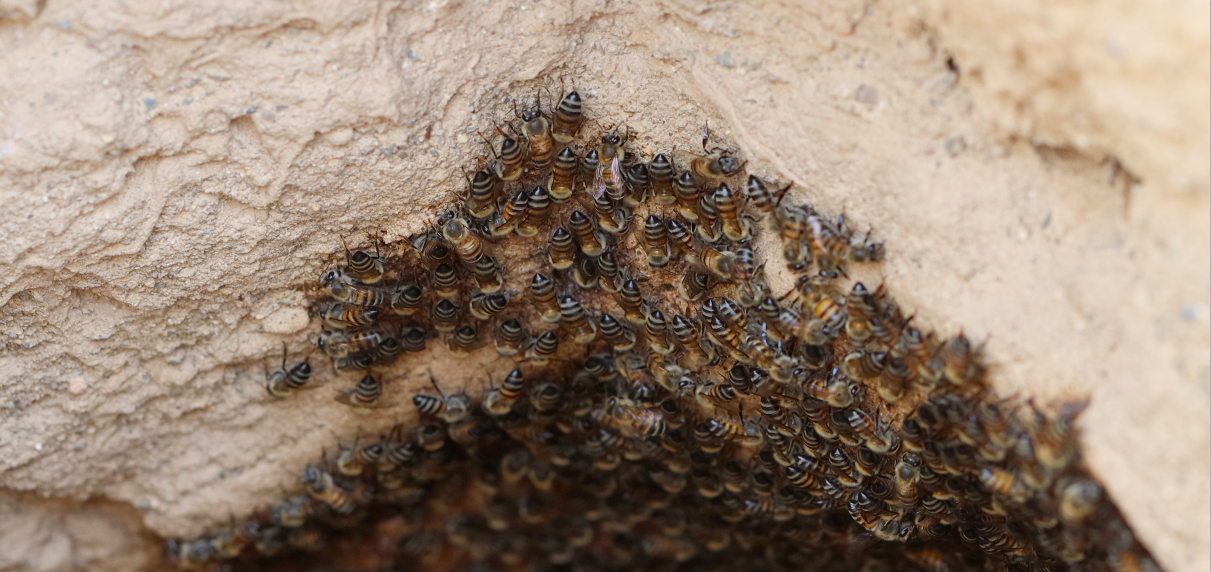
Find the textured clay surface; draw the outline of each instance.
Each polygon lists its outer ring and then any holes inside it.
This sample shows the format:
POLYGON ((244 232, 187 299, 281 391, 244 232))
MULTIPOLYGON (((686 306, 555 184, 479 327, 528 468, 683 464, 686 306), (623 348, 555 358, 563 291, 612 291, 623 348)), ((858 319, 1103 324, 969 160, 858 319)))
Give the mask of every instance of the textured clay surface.
MULTIPOLYGON (((993 382, 1002 392, 1049 402, 1091 399, 1081 423, 1086 458, 1162 565, 1172 572, 1207 570, 1209 559, 1209 348, 1208 8, 1195 2, 814 3, 542 2, 265 3, 0 0, 0 333, 0 570, 128 570, 156 566, 159 536, 192 535, 246 513, 297 487, 300 468, 340 441, 378 432, 416 413, 408 401, 369 416, 355 416, 331 398, 354 380, 319 367, 320 388, 282 402, 267 396, 261 381, 286 341, 294 360, 311 349, 318 326, 308 315, 306 294, 344 235, 400 237, 420 230, 466 187, 463 175, 484 152, 478 133, 512 117, 512 100, 573 82, 585 96, 592 131, 626 122, 637 134, 637 146, 693 152, 705 123, 750 160, 749 171, 796 183, 797 198, 874 228, 890 252, 881 279, 922 325, 988 340, 993 382)), ((512 366, 483 352, 455 363, 440 349, 409 360, 386 390, 398 397, 434 377, 478 388, 512 366)))

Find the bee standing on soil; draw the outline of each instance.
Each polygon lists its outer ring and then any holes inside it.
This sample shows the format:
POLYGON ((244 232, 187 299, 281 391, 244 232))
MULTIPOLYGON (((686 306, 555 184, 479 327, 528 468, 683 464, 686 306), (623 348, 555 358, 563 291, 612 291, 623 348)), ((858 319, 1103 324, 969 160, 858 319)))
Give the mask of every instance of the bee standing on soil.
POLYGON ((283 341, 283 355, 281 368, 270 374, 266 372, 266 390, 275 397, 288 397, 293 391, 303 388, 311 376, 311 367, 309 363, 309 358, 287 369, 287 346, 283 341))
POLYGON ((530 151, 530 167, 535 171, 540 171, 550 165, 555 150, 551 123, 539 110, 540 103, 536 100, 535 108, 522 111, 519 116, 523 122, 523 133, 529 143, 530 151))
POLYGON ((523 350, 528 337, 525 328, 519 320, 515 319, 510 319, 500 322, 495 331, 495 345, 498 352, 501 356, 507 357, 511 357, 516 355, 523 350))
POLYGON ((498 162, 493 167, 498 178, 504 181, 512 181, 517 179, 522 175, 526 156, 523 148, 516 139, 507 134, 497 126, 495 130, 503 136, 498 162))
POLYGON ((574 90, 562 98, 554 113, 554 126, 552 132, 552 137, 561 144, 566 144, 572 142, 584 121, 582 106, 582 101, 577 91, 574 90))
POLYGON ((351 407, 354 413, 365 414, 371 409, 386 407, 380 401, 383 391, 383 383, 372 375, 364 375, 353 390, 334 397, 337 402, 351 407))

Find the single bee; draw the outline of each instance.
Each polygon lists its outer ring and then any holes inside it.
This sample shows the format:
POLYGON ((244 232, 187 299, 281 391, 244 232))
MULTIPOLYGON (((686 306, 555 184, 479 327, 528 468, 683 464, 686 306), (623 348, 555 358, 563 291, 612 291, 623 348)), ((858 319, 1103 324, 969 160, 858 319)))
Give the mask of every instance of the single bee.
POLYGON ((530 147, 530 166, 533 171, 542 171, 551 163, 555 148, 552 133, 552 123, 539 110, 539 104, 536 99, 536 105, 534 109, 527 109, 518 114, 523 122, 522 132, 530 147))
POLYGON ((676 175, 674 165, 665 154, 656 154, 649 167, 650 183, 657 204, 664 206, 674 205, 677 201, 677 195, 674 189, 674 179, 676 175))
POLYGON ((357 326, 368 326, 374 323, 378 312, 374 307, 368 307, 349 305, 337 302, 329 302, 320 305, 320 314, 325 325, 334 329, 345 329, 357 326))
POLYGON ((678 292, 682 299, 688 302, 694 303, 700 301, 710 288, 710 275, 687 268, 678 287, 678 292))
POLYGON ((601 289, 609 293, 618 293, 620 289, 618 267, 617 261, 612 250, 608 249, 601 256, 596 259, 599 278, 599 285, 601 289))
POLYGON ((266 371, 266 390, 275 397, 288 397, 293 391, 303 388, 311 376, 311 367, 309 363, 309 358, 287 369, 287 347, 283 341, 283 356, 281 368, 271 374, 266 371))
POLYGON ((454 331, 458 324, 458 320, 462 310, 460 306, 448 299, 442 298, 435 303, 432 308, 430 314, 432 323, 435 331, 442 333, 450 333, 454 331))
POLYGON ((507 306, 509 297, 507 293, 496 293, 492 294, 478 294, 471 299, 469 306, 469 313, 475 318, 479 320, 486 321, 503 311, 507 306))
POLYGON ((504 181, 512 181, 517 179, 522 175, 525 162, 527 157, 523 148, 516 139, 512 137, 496 126, 497 132, 501 134, 503 138, 500 149, 498 160, 493 166, 494 171, 498 178, 504 181))
POLYGON ((567 269, 573 265, 577 251, 577 247, 573 240, 572 236, 566 229, 561 226, 556 228, 551 237, 549 244, 547 248, 548 258, 553 268, 559 270, 567 269))
POLYGON ((555 159, 551 176, 549 180, 550 194, 554 201, 564 201, 571 197, 574 189, 576 173, 579 167, 579 161, 572 149, 568 147, 559 152, 555 159))
POLYGON ((650 437, 657 437, 665 433, 669 429, 660 412, 644 408, 622 405, 612 406, 612 414, 626 434, 634 436, 650 437))
POLYGON ((455 267, 448 263, 442 263, 432 270, 431 277, 434 292, 442 299, 457 300, 461 294, 459 277, 458 272, 455 267))
POLYGON ((807 216, 802 210, 781 205, 775 211, 775 220, 781 221, 780 227, 783 255, 789 269, 798 272, 812 263, 811 251, 803 237, 807 227, 807 216))
POLYGON ((572 91, 562 98, 554 113, 554 126, 552 130, 552 137, 560 143, 567 144, 574 140, 584 120, 581 98, 576 91, 572 91))
POLYGON ((476 328, 465 325, 457 328, 447 342, 450 355, 457 357, 465 357, 480 346, 478 332, 476 328))
POLYGON ((468 225, 466 221, 460 218, 451 218, 442 228, 442 236, 452 244, 457 255, 466 264, 473 267, 484 255, 484 249, 481 239, 468 225))
POLYGON ((687 171, 676 178, 674 188, 678 205, 678 211, 681 216, 692 222, 699 222, 698 207, 702 193, 700 189, 695 182, 691 173, 687 171))
POLYGON ((708 246, 703 248, 701 252, 701 265, 721 279, 726 281, 730 281, 736 264, 736 257, 735 253, 726 251, 720 251, 708 246))
POLYGON ((649 166, 645 163, 635 163, 628 169, 623 169, 623 176, 629 192, 624 196, 623 203, 628 206, 633 207, 643 203, 646 199, 649 191, 650 183, 650 177, 649 166))
POLYGON ((393 313, 402 316, 408 316, 414 314, 422 303, 423 287, 418 284, 403 284, 396 287, 392 292, 390 300, 390 306, 393 313))
POLYGON ((382 305, 386 297, 385 291, 376 287, 353 284, 353 280, 341 270, 328 270, 321 279, 321 284, 329 293, 332 297, 338 301, 357 306, 373 307, 382 305))
POLYGON ((347 243, 342 239, 346 253, 346 271, 347 275, 363 284, 372 285, 380 282, 384 274, 384 262, 378 251, 377 240, 375 245, 376 253, 372 257, 368 252, 360 250, 350 253, 347 243))
POLYGON ((667 323, 662 312, 657 309, 653 309, 646 315, 645 326, 645 331, 649 346, 652 351, 662 355, 666 355, 674 351, 675 347, 667 341, 667 323))
POLYGON ((560 319, 560 309, 556 297, 554 282, 542 274, 535 273, 531 285, 531 292, 532 302, 541 315, 543 320, 549 323, 557 323, 560 319))
POLYGON ((584 156, 580 158, 579 167, 579 179, 583 184, 587 192, 591 194, 596 192, 592 187, 597 183, 596 176, 600 163, 600 158, 597 149, 590 149, 584 156))
POLYGON ((510 319, 500 322, 495 331, 494 339, 496 348, 499 354, 505 357, 511 357, 516 355, 523 350, 528 339, 528 335, 525 328, 519 320, 515 319, 510 319))
POLYGON ((711 383, 705 383, 697 385, 694 389, 694 395, 695 399, 700 405, 708 410, 712 410, 716 406, 716 402, 721 403, 729 403, 737 398, 737 393, 733 387, 725 384, 711 383))
POLYGON ((749 355, 748 349, 745 344, 745 336, 716 316, 708 319, 708 334, 715 343, 737 361, 744 364, 749 364, 753 363, 749 355))
POLYGON ((545 382, 539 384, 532 388, 530 395, 531 406, 537 411, 545 413, 551 413, 556 411, 562 406, 564 394, 560 385, 552 382, 545 382))
POLYGON ((674 314, 672 326, 674 335, 686 352, 686 359, 691 369, 696 369, 711 362, 713 358, 703 346, 697 329, 693 323, 686 317, 674 314))
POLYGON ((318 348, 331 358, 342 358, 354 353, 367 353, 376 351, 385 336, 382 332, 375 330, 363 330, 350 333, 339 331, 333 332, 327 331, 321 332, 318 342, 318 348))
POLYGON ((695 230, 700 238, 709 243, 717 242, 724 238, 718 228, 721 214, 715 201, 715 193, 701 193, 697 206, 698 222, 695 230))
POLYGON ((647 318, 643 308, 644 302, 637 284, 633 279, 625 281, 617 296, 617 300, 620 307, 624 310, 626 319, 637 325, 646 325, 647 318))
POLYGON ((595 324, 589 320, 585 311, 577 299, 566 295, 559 303, 560 313, 560 323, 570 336, 574 343, 582 345, 590 343, 596 336, 597 332, 595 324))
POLYGON ((704 128, 703 141, 703 149, 708 155, 695 158, 691 163, 691 172, 697 177, 705 181, 719 180, 733 175, 743 169, 746 163, 741 161, 727 152, 718 148, 709 151, 706 147, 710 134, 709 124, 704 128))
POLYGON ((752 238, 752 226, 750 220, 740 214, 741 207, 735 194, 725 183, 717 189, 714 196, 714 202, 721 220, 723 233, 729 240, 743 242, 752 238))
POLYGON ((668 265, 670 258, 667 230, 664 223, 659 216, 652 214, 647 217, 645 226, 644 239, 644 250, 650 266, 657 268, 662 268, 668 265))
POLYGON ((628 230, 632 214, 628 208, 620 205, 621 204, 612 200, 605 194, 595 197, 593 204, 599 227, 603 231, 613 235, 624 233, 628 230))
POLYGON ((606 243, 605 237, 600 232, 595 230, 592 223, 584 213, 575 209, 570 215, 569 222, 571 230, 580 246, 581 252, 587 256, 594 257, 600 256, 604 252, 606 243))
POLYGON ((419 327, 404 328, 401 332, 401 344, 406 352, 420 352, 426 350, 426 341, 428 336, 425 330, 419 327))
POLYGON ((487 294, 493 294, 499 292, 503 284, 504 279, 502 270, 497 262, 493 257, 487 256, 483 256, 476 262, 474 270, 476 282, 480 293, 487 294))
POLYGON ((883 371, 887 357, 884 352, 858 351, 850 354, 843 359, 842 370, 850 377, 864 380, 877 378, 883 371))
POLYGON ((957 337, 946 342, 939 351, 944 367, 946 378, 956 385, 961 385, 974 380, 978 380, 982 375, 982 368, 978 359, 979 348, 973 348, 964 334, 960 333, 957 337))
POLYGON ((497 199, 497 189, 499 180, 494 177, 491 171, 484 170, 478 170, 469 181, 469 190, 466 202, 467 208, 473 218, 480 221, 488 220, 494 211, 497 199))
MULTIPOLYGON (((415 395, 412 402, 422 414, 435 416, 447 423, 456 423, 464 419, 469 413, 471 406, 471 401, 467 394, 462 392, 457 393, 444 397, 438 389, 439 397, 421 394, 415 395)), ((437 389, 436 382, 430 377, 435 389, 437 389)))
POLYGON ((448 244, 440 233, 422 233, 412 238, 411 243, 414 249, 422 253, 422 261, 425 266, 431 269, 443 263, 455 263, 454 255, 448 244))
POLYGON ((526 237, 531 237, 537 234, 541 225, 545 223, 550 214, 551 203, 552 199, 551 194, 543 186, 537 186, 531 192, 528 199, 524 220, 518 223, 516 231, 519 236, 526 237))
POLYGON ((600 281, 597 259, 581 255, 577 257, 574 265, 572 269, 572 277, 574 282, 581 288, 587 290, 596 289, 600 281))
POLYGON ((612 345, 613 349, 617 352, 626 351, 632 349, 636 343, 636 333, 629 327, 624 325, 611 315, 607 313, 603 313, 600 319, 600 330, 604 339, 612 345))
POLYGON ((781 189, 772 192, 763 181, 751 174, 748 179, 747 192, 749 203, 767 218, 773 216, 776 210, 789 189, 793 186, 793 182, 781 189))
POLYGON ((839 333, 844 325, 847 316, 842 306, 844 299, 841 304, 826 295, 819 295, 819 299, 812 307, 813 312, 820 321, 823 322, 826 333, 831 338, 835 338, 839 333))
POLYGON ((492 236, 497 237, 504 236, 512 232, 526 215, 530 196, 525 190, 517 192, 512 199, 508 201, 489 225, 489 231, 492 236))
POLYGON ((554 332, 548 331, 537 337, 531 344, 526 353, 526 358, 536 364, 541 365, 546 363, 554 356, 558 349, 559 343, 559 338, 554 332))
POLYGON ((826 402, 833 407, 849 407, 861 393, 861 386, 853 383, 842 375, 838 375, 839 371, 834 369, 831 375, 827 378, 815 380, 808 384, 804 389, 806 394, 815 399, 826 402))
POLYGON ((915 454, 910 452, 904 454, 900 461, 895 467, 894 471, 895 477, 895 504, 901 508, 910 509, 916 506, 918 495, 917 485, 920 478, 920 458, 915 454))
POLYGON ((360 448, 356 446, 349 448, 342 447, 337 456, 337 466, 340 473, 347 476, 357 476, 362 474, 366 466, 377 466, 383 457, 385 449, 381 444, 375 443, 360 448))
POLYGON ((871 232, 869 230, 867 235, 861 239, 855 238, 851 239, 849 246, 850 254, 850 259, 856 262, 874 262, 883 261, 885 254, 885 247, 882 241, 871 240, 870 236, 871 232))
POLYGON ((524 388, 524 378, 520 369, 513 369, 506 377, 500 388, 490 391, 484 396, 483 405, 485 411, 491 415, 503 415, 509 412, 524 388))
POLYGON ((361 378, 353 390, 339 394, 334 398, 337 402, 351 407, 354 413, 365 414, 371 409, 387 406, 380 402, 383 390, 383 383, 372 375, 367 375, 361 378))

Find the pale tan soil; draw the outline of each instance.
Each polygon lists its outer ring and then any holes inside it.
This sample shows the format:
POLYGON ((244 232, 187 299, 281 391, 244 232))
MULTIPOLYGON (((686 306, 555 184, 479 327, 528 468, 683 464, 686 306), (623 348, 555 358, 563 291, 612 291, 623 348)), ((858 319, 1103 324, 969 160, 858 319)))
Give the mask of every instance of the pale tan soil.
MULTIPOLYGON (((255 2, 49 2, 0 0, 0 325, 7 337, 0 363, 0 488, 0 499, 0 570, 127 570, 149 565, 157 548, 136 520, 163 536, 191 535, 262 505, 296 485, 300 467, 354 434, 374 435, 414 410, 401 398, 395 411, 357 417, 330 399, 353 381, 320 368, 320 388, 283 403, 264 394, 261 369, 277 362, 283 339, 296 357, 310 347, 304 295, 343 235, 382 229, 390 238, 416 232, 465 185, 461 174, 483 150, 476 133, 512 112, 504 98, 575 79, 598 129, 625 121, 640 134, 635 146, 693 151, 705 120, 746 153, 752 170, 797 183, 797 197, 875 228, 891 253, 881 271, 893 293, 925 325, 985 339, 1000 391, 1052 401, 1092 397, 1083 424, 1087 457, 1142 538, 1170 572, 1207 570, 1209 558, 1209 328, 1208 6, 1194 2, 792 3, 469 2, 276 4, 255 2)), ((475 386, 508 367, 486 355, 454 364, 438 349, 410 362, 387 392, 403 396, 407 385, 470 377, 475 386)))

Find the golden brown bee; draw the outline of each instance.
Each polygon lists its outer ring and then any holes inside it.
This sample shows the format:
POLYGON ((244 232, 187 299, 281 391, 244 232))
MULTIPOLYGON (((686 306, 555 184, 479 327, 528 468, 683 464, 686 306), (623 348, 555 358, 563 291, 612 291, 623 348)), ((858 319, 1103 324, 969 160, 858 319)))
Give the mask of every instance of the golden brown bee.
POLYGON ((850 354, 843 359, 842 370, 851 378, 864 379, 874 379, 881 374, 885 366, 886 354, 881 352, 865 351, 858 351, 850 354))
POLYGON ((517 226, 523 219, 527 211, 530 194, 523 190, 518 192, 504 206, 497 215, 489 224, 489 233, 495 237, 504 236, 514 231, 517 226))
POLYGON ((328 270, 321 279, 321 284, 335 300, 348 304, 358 306, 374 307, 382 305, 386 297, 385 291, 377 287, 353 284, 353 279, 340 270, 328 270))
POLYGON ((497 177, 504 181, 512 181, 517 179, 522 175, 525 162, 527 157, 523 148, 516 139, 512 137, 496 126, 496 130, 503 137, 497 162, 492 167, 497 177))
POLYGON ((460 307, 448 299, 442 298, 435 303, 432 308, 430 314, 431 320, 435 331, 443 333, 449 333, 454 331, 458 324, 458 320, 462 310, 460 307))
POLYGON ((532 302, 541 315, 543 320, 549 323, 557 323, 560 319, 560 309, 556 298, 555 287, 553 282, 543 274, 536 273, 533 278, 531 285, 531 292, 532 302))
POLYGON ((646 199, 648 195, 651 179, 648 165, 645 163, 635 163, 628 169, 623 169, 623 176, 627 187, 630 191, 623 197, 623 204, 632 207, 642 204, 646 199))
POLYGON ((597 217, 598 225, 602 231, 615 235, 624 233, 628 230, 632 214, 628 208, 612 200, 607 195, 603 194, 594 198, 593 204, 594 210, 597 217))
POLYGON ((509 412, 524 388, 524 378, 520 369, 513 369, 506 377, 500 388, 489 392, 484 396, 483 406, 486 412, 492 415, 502 415, 509 412))
POLYGON ((547 189, 541 186, 537 186, 530 193, 527 204, 525 217, 516 227, 516 233, 523 237, 531 237, 537 234, 541 225, 545 223, 550 213, 552 198, 547 189))
POLYGON ((729 240, 743 242, 752 238, 752 226, 750 221, 740 214, 741 207, 735 194, 725 183, 717 189, 714 196, 714 204, 718 211, 723 233, 729 240))
POLYGON ((499 292, 503 284, 504 277, 502 271, 494 258, 489 256, 482 256, 475 264, 474 272, 477 285, 480 293, 487 294, 491 294, 499 292))
POLYGON ((584 213, 578 210, 574 210, 569 217, 569 224, 571 230, 580 246, 581 252, 587 256, 594 257, 600 256, 605 250, 606 241, 603 235, 594 229, 593 224, 584 213))
POLYGON ((265 377, 267 392, 276 397, 288 397, 293 391, 303 388, 311 376, 311 368, 309 358, 287 369, 287 350, 285 342, 283 342, 283 355, 281 368, 271 374, 267 372, 265 377))
POLYGON ((555 159, 552 169, 552 173, 548 183, 552 199, 556 201, 564 201, 571 197, 575 184, 575 179, 579 164, 579 160, 570 147, 559 152, 555 159))
POLYGON ((752 364, 745 342, 746 335, 724 322, 717 315, 708 320, 708 334, 715 343, 737 361, 744 364, 752 364))
POLYGON ((581 98, 576 91, 572 91, 562 98, 554 113, 554 126, 552 130, 552 137, 557 141, 564 144, 572 142, 584 121, 581 98))
POLYGON ((499 179, 495 178, 492 172, 485 170, 478 170, 469 181, 470 188, 466 201, 467 208, 473 218, 482 221, 491 217, 497 201, 497 188, 499 179))
POLYGON ((471 299, 468 309, 470 314, 475 318, 479 320, 486 321, 503 311, 507 306, 509 297, 507 293, 496 293, 492 294, 478 294, 471 299))
POLYGON ((599 278, 599 285, 601 289, 609 293, 618 293, 620 288, 619 279, 618 264, 612 250, 608 249, 601 256, 596 259, 599 278))
POLYGON ((431 276, 434 291, 440 298, 452 300, 457 300, 460 296, 461 292, 458 272, 452 264, 442 263, 433 269, 431 276))
POLYGON ((468 325, 464 325, 457 328, 447 341, 449 351, 451 356, 458 357, 466 357, 481 345, 477 329, 468 325))
POLYGON ((530 147, 530 167, 536 171, 541 171, 551 164, 555 149, 552 132, 552 124, 537 108, 537 103, 536 108, 522 111, 519 116, 523 122, 522 132, 530 147))
POLYGON ((544 364, 552 358, 558 350, 559 342, 558 336, 553 331, 549 331, 542 334, 532 342, 526 353, 526 358, 530 361, 540 365, 544 364))
POLYGON ((417 284, 404 284, 396 287, 392 292, 390 300, 390 306, 392 311, 397 315, 406 316, 414 314, 420 306, 422 302, 423 289, 421 285, 417 284))
POLYGON ((448 423, 457 423, 468 415, 471 405, 471 399, 464 393, 460 392, 449 396, 434 397, 429 395, 420 394, 413 396, 413 403, 422 414, 433 415, 448 423))
POLYGON ((454 246, 457 256, 467 264, 474 266, 484 255, 484 251, 482 241, 468 225, 466 221, 460 218, 451 218, 442 228, 442 235, 454 246))
POLYGON ((595 192, 593 187, 597 184, 596 177, 597 172, 600 165, 600 158, 597 149, 590 149, 584 156, 580 158, 579 167, 579 178, 583 183, 587 191, 591 194, 595 192))
POLYGON ((702 266, 721 279, 727 281, 731 279, 735 264, 736 256, 734 252, 720 251, 708 246, 703 248, 700 255, 702 266))
POLYGON ((743 169, 746 163, 741 161, 727 152, 721 149, 708 150, 706 146, 709 139, 709 124, 704 129, 702 145, 706 156, 696 157, 691 163, 691 171, 697 177, 705 181, 722 179, 731 176, 743 169))
POLYGON ((622 201, 625 195, 625 182, 620 163, 621 159, 618 155, 607 159, 603 153, 601 157, 596 169, 591 190, 592 197, 598 200, 607 199, 612 203, 618 203, 622 201))
POLYGON ((342 393, 334 398, 337 402, 351 407, 354 412, 362 414, 368 413, 370 409, 384 407, 385 405, 379 402, 383 391, 383 383, 372 375, 366 375, 360 380, 352 391, 342 393))
POLYGON ((420 352, 425 350, 428 336, 426 332, 423 328, 415 327, 405 328, 401 331, 401 343, 405 351, 412 352, 420 352))
POLYGON ((871 240, 869 230, 867 234, 863 239, 852 238, 850 244, 850 258, 856 262, 875 262, 882 261, 885 255, 885 248, 883 242, 871 240))
POLYGON ((525 328, 519 320, 515 319, 509 319, 501 321, 495 331, 494 339, 496 348, 499 354, 505 357, 511 357, 516 355, 525 349, 525 345, 528 340, 528 335, 525 328))
POLYGON ((623 285, 618 294, 617 299, 619 306, 624 310, 626 318, 633 323, 637 325, 646 325, 647 318, 643 308, 644 302, 637 284, 634 280, 627 280, 623 285))
POLYGON ((630 350, 636 345, 636 333, 629 327, 624 325, 615 318, 610 313, 603 313, 600 319, 600 330, 604 339, 609 342, 614 350, 618 352, 630 350))
POLYGON ((674 351, 675 347, 667 341, 667 323, 662 312, 657 309, 653 309, 647 313, 645 324, 645 332, 648 339, 649 346, 652 351, 662 355, 666 355, 674 351))
POLYGON ((582 255, 577 257, 574 265, 572 269, 572 276, 573 280, 580 288, 588 290, 595 289, 599 284, 599 271, 596 259, 582 255))
POLYGON ((378 348, 385 336, 382 332, 375 330, 363 330, 350 333, 339 331, 334 332, 326 331, 322 332, 318 340, 318 348, 331 358, 342 358, 355 353, 365 353, 374 352, 378 348))
POLYGON ((659 216, 652 214, 647 217, 645 226, 644 239, 644 250, 650 266, 658 268, 662 268, 668 265, 670 258, 667 231, 664 223, 659 216))
POLYGON ((819 320, 823 323, 826 335, 834 339, 839 333, 847 317, 843 307, 830 297, 821 294, 818 301, 816 301, 812 307, 813 312, 819 320))
POLYGON ((548 258, 553 268, 560 270, 569 268, 573 265, 576 256, 577 248, 570 233, 562 227, 557 227, 551 236, 547 250, 548 258))
POLYGON ((709 363, 713 359, 711 355, 703 346, 697 328, 688 318, 680 315, 674 315, 672 326, 673 332, 678 341, 686 351, 686 359, 690 368, 695 369, 709 363))
POLYGON ((771 217, 780 204, 789 189, 793 186, 793 182, 781 189, 772 192, 765 183, 760 179, 752 175, 748 177, 747 190, 747 196, 750 204, 766 217, 771 217))
POLYGON ((611 406, 612 414, 618 421, 623 431, 630 435, 648 437, 657 437, 663 434, 668 428, 660 413, 649 409, 622 405, 611 406))
POLYGON ((944 365, 944 371, 946 378, 956 385, 960 385, 980 379, 982 375, 982 369, 979 363, 978 356, 979 349, 971 346, 970 342, 962 332, 957 337, 947 341, 940 350, 940 356, 944 365))
POLYGON ((853 383, 843 376, 838 375, 838 371, 835 368, 830 377, 813 381, 804 388, 806 394, 815 399, 826 402, 833 407, 849 407, 861 393, 861 386, 853 383))
POLYGON ((715 201, 715 194, 707 192, 701 194, 697 205, 698 223, 695 230, 698 236, 708 243, 721 241, 724 237, 719 231, 720 212, 715 201))
POLYGON ((363 447, 341 448, 337 457, 337 466, 342 475, 356 476, 361 474, 366 466, 377 466, 386 451, 381 444, 375 443, 363 447))
POLYGON ((657 204, 664 206, 674 205, 677 201, 677 195, 674 189, 675 170, 673 164, 665 154, 657 154, 649 165, 650 184, 657 204))
POLYGON ((682 299, 691 303, 700 301, 710 288, 710 277, 708 274, 696 271, 688 268, 678 286, 678 292, 682 299))
POLYGON ((584 345, 589 343, 596 338, 597 331, 594 323, 589 320, 585 311, 577 299, 570 296, 566 296, 559 302, 560 318, 559 322, 572 338, 573 343, 584 345))

